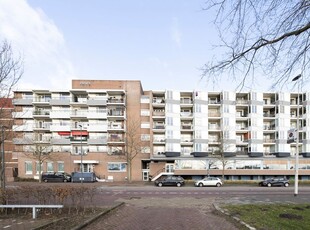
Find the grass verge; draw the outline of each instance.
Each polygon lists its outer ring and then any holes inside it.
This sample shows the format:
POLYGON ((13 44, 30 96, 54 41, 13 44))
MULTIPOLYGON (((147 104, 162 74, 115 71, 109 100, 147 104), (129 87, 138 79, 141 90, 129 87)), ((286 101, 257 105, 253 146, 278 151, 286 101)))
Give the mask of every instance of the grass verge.
POLYGON ((223 210, 231 215, 231 216, 236 217, 247 224, 257 229, 272 230, 276 229, 287 230, 301 230, 310 229, 310 204, 247 204, 245 205, 227 205, 222 207, 223 210))

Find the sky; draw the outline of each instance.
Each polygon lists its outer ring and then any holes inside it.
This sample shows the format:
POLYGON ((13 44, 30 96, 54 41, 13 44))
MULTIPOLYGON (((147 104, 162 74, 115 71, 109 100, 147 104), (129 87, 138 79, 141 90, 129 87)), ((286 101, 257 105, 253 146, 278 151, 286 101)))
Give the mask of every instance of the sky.
POLYGON ((212 59, 213 55, 217 52, 213 47, 218 41, 217 32, 212 22, 214 15, 209 11, 204 10, 206 0, 112 0, 0 0, 0 41, 6 39, 11 45, 16 56, 20 55, 24 61, 24 74, 18 85, 18 89, 34 89, 67 90, 71 89, 71 79, 114 80, 140 80, 144 90, 162 90, 166 89, 181 90, 233 90, 239 84, 232 82, 225 82, 214 84, 201 77, 203 65, 212 59))
POLYGON ((203 10, 205 0, 130 0, 118 0, 112 1, 102 0, 0 0, 0 37, 2 41, 6 38, 11 44, 15 54, 24 57, 24 74, 19 84, 19 89, 71 89, 71 79, 140 80, 144 89, 158 90, 162 89, 191 90, 208 86, 206 80, 201 80, 201 68, 208 59, 212 51, 212 44, 217 36, 210 36, 215 32, 211 20, 210 14, 203 10))

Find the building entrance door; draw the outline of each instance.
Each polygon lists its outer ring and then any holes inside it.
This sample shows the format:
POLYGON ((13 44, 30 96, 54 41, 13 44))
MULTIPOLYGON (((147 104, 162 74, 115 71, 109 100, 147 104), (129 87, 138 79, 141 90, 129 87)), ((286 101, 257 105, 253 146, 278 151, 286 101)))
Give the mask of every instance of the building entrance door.
POLYGON ((173 173, 174 171, 174 164, 166 164, 165 167, 165 172, 169 173, 173 173))
POLYGON ((142 171, 142 177, 143 181, 149 181, 149 170, 147 169, 148 170, 145 169, 143 170, 142 171))

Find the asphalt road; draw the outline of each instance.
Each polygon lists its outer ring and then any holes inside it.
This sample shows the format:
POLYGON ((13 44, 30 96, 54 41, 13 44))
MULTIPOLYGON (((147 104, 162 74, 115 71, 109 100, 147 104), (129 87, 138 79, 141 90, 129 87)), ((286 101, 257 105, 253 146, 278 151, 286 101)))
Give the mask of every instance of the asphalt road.
MULTIPOLYGON (((300 186, 298 196, 294 196, 294 187, 277 187, 239 186, 233 186, 229 185, 221 187, 194 187, 189 185, 182 187, 156 187, 152 183, 148 184, 136 183, 131 184, 101 183, 88 184, 84 183, 83 185, 77 184, 70 184, 72 186, 96 186, 96 205, 101 206, 112 206, 122 203, 121 206, 107 215, 103 216, 83 229, 125 230, 148 229, 156 229, 160 230, 173 229, 212 229, 240 229, 240 225, 233 221, 215 213, 216 207, 221 207, 226 204, 271 203, 310 203, 310 186, 300 186)), ((68 186, 69 184, 59 183, 39 184, 39 186, 68 186)), ((20 186, 20 183, 14 183, 7 186, 20 186)), ((38 184, 34 184, 31 186, 38 186, 38 184)), ((31 184, 27 183, 28 187, 31 184)))

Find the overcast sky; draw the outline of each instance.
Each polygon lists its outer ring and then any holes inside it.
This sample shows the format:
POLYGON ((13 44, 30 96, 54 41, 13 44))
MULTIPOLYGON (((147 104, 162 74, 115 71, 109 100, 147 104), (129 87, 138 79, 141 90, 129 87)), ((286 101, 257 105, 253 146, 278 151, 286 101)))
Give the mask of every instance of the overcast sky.
POLYGON ((233 90, 238 84, 231 82, 225 82, 215 85, 205 79, 201 80, 201 67, 214 56, 213 45, 218 44, 217 33, 212 22, 214 15, 202 9, 206 0, 101 0, 0 0, 0 35, 1 41, 5 39, 11 43, 15 54, 20 54, 24 59, 24 75, 18 86, 21 89, 71 89, 71 79, 91 79, 140 80, 144 89, 149 90, 169 89, 182 90, 206 89, 211 90, 233 90))

